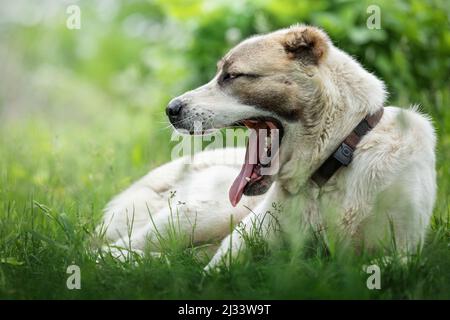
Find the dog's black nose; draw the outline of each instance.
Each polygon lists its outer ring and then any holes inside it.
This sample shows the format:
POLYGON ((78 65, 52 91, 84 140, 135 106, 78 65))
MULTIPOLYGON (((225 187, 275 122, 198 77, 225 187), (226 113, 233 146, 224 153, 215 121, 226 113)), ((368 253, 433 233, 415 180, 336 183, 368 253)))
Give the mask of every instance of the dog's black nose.
POLYGON ((166 113, 170 120, 176 120, 181 114, 181 112, 182 108, 186 105, 179 99, 175 99, 170 102, 166 109, 166 113))

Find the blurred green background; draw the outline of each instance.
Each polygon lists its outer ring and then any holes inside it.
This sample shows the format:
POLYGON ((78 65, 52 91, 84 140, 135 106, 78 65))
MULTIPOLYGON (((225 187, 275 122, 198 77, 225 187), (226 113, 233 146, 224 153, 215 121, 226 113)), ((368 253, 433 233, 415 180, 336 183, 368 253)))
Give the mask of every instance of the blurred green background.
MULTIPOLYGON (((449 5, 447 0, 378 1, 258 0, 253 1, 211 0, 171 0, 33 1, 15 0, 0 5, 0 240, 0 254, 4 265, 44 263, 46 252, 29 234, 31 229, 58 244, 68 242, 71 237, 58 231, 54 224, 36 214, 37 203, 44 206, 78 228, 91 230, 101 215, 101 210, 110 198, 153 167, 168 160, 170 155, 170 131, 164 112, 167 102, 173 97, 206 81, 214 75, 217 61, 227 50, 243 39, 256 33, 264 33, 299 22, 319 26, 325 30, 336 45, 356 58, 369 70, 384 80, 390 93, 388 104, 406 108, 415 103, 434 120, 439 140, 437 152, 438 164, 439 194, 433 224, 440 223, 448 218, 450 194, 450 97, 449 88, 450 50, 449 5), (71 30, 66 27, 67 6, 77 4, 81 10, 81 30, 71 30), (381 30, 369 30, 366 25, 368 5, 377 4, 381 11, 381 30)), ((12 293, 26 281, 2 277, 0 271, 0 286, 6 280, 3 293, 12 293)), ((79 257, 75 250, 68 259, 79 257)))

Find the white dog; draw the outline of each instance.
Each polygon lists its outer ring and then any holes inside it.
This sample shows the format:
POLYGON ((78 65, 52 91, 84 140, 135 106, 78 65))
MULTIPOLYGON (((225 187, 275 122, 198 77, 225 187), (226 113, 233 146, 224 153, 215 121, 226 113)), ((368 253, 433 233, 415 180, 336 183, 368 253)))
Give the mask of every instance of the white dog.
MULTIPOLYGON (((348 55, 334 46, 325 33, 314 27, 298 25, 245 40, 219 61, 217 75, 207 84, 172 100, 167 109, 168 118, 176 129, 194 133, 194 122, 201 123, 204 131, 226 127, 245 126, 257 133, 247 149, 225 149, 198 153, 191 164, 184 158, 173 161, 154 170, 112 200, 106 208, 102 225, 107 239, 115 246, 141 252, 148 245, 152 251, 161 250, 156 239, 172 230, 175 210, 177 231, 186 234, 186 245, 224 239, 208 267, 216 266, 230 250, 234 255, 245 246, 241 232, 235 231, 230 234, 230 220, 250 233, 258 220, 262 227, 270 225, 277 216, 267 214, 275 202, 282 205, 278 215, 296 215, 314 227, 334 226, 357 247, 375 248, 393 237, 401 250, 414 250, 422 243, 431 217, 436 193, 435 150, 435 134, 429 119, 415 111, 384 106, 386 92, 383 83, 348 55), (276 160, 280 167, 275 174, 261 174, 268 164, 262 162, 264 155, 270 158, 269 168, 276 160), (261 131, 279 133, 266 139, 259 138, 261 131), (244 166, 226 160, 231 156, 244 161, 244 166), (251 148, 252 143, 265 140, 263 147, 251 148), (273 146, 275 135, 281 139, 279 149, 273 146)), ((263 228, 265 237, 276 236, 271 228, 263 228)))

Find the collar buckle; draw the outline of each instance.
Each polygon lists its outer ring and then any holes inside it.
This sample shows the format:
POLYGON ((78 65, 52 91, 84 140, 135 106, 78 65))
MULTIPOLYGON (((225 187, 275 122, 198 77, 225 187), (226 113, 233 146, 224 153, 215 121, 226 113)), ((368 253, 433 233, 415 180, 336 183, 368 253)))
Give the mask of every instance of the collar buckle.
POLYGON ((340 146, 338 148, 333 155, 334 158, 342 164, 342 165, 347 166, 351 163, 353 156, 353 149, 348 145, 344 142, 342 142, 340 146))

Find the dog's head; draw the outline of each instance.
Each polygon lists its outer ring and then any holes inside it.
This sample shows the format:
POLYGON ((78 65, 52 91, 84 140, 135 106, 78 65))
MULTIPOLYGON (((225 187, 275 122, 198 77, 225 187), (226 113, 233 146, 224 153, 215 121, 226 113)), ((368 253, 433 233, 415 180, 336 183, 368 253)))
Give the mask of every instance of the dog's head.
MULTIPOLYGON (((166 112, 173 126, 177 129, 195 133, 194 123, 201 123, 203 131, 236 126, 245 126, 260 132, 278 132, 276 136, 280 141, 280 152, 271 149, 272 136, 265 148, 253 148, 259 153, 263 151, 273 158, 279 154, 280 171, 275 175, 261 175, 261 168, 265 166, 257 159, 256 163, 250 164, 249 160, 253 156, 248 150, 245 162, 241 172, 230 190, 230 199, 235 206, 242 194, 251 195, 261 194, 267 191, 274 179, 279 178, 290 192, 294 192, 326 157, 339 140, 344 138, 363 115, 382 105, 384 98, 384 88, 381 82, 365 70, 350 57, 335 47, 323 31, 314 27, 297 25, 290 28, 247 39, 228 52, 217 64, 217 74, 210 82, 194 90, 187 92, 171 101, 168 106, 166 112)), ((256 145, 262 140, 258 138, 256 145)))

